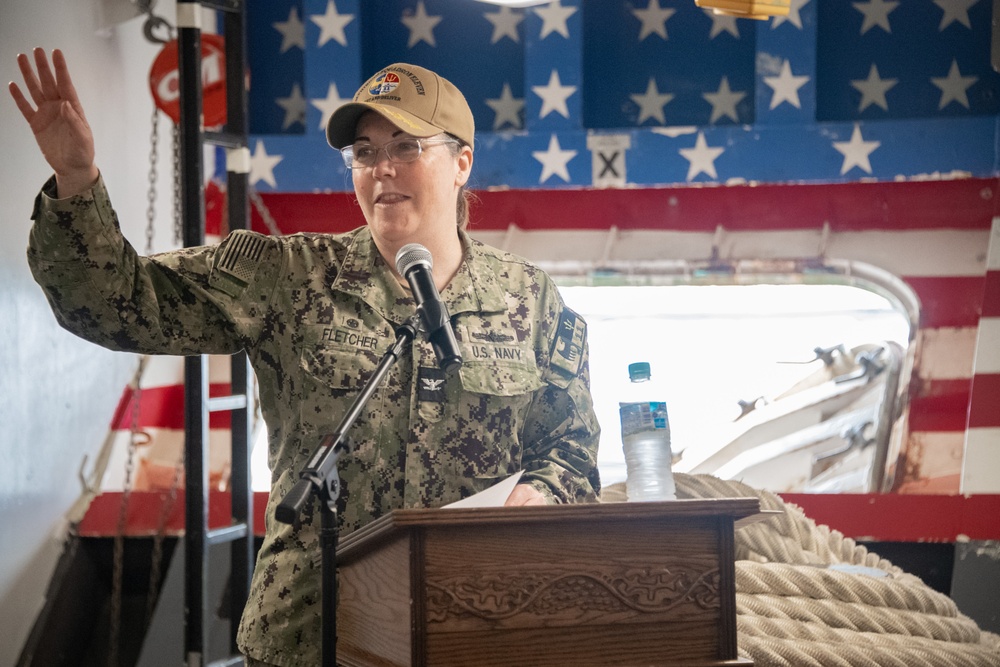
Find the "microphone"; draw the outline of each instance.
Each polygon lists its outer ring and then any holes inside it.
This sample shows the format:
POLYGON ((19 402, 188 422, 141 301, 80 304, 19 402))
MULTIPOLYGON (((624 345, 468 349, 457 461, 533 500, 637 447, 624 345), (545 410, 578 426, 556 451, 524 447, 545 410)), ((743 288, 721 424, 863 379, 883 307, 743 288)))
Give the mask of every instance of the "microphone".
POLYGON ((442 301, 433 280, 431 254, 422 244, 411 243, 400 248, 396 255, 395 262, 397 271, 407 279, 414 297, 423 327, 434 350, 440 368, 446 372, 452 372, 462 365, 462 359, 446 306, 442 301))

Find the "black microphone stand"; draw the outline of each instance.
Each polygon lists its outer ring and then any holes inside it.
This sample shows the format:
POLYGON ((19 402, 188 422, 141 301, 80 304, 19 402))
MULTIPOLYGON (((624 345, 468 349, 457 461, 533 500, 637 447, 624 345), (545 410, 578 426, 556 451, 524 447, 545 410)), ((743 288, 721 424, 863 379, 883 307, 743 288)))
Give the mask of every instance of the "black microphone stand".
POLYGON ((392 348, 385 353, 375 371, 349 409, 336 431, 324 437, 312 459, 300 473, 300 480, 277 506, 275 516, 277 520, 292 525, 298 518, 305 503, 311 495, 316 495, 321 503, 321 531, 320 535, 322 584, 321 594, 322 644, 322 667, 337 667, 336 654, 336 611, 337 589, 336 554, 338 535, 336 503, 340 493, 340 481, 336 465, 340 455, 349 449, 346 439, 346 434, 388 371, 417 336, 419 315, 415 315, 395 330, 396 340, 392 348))

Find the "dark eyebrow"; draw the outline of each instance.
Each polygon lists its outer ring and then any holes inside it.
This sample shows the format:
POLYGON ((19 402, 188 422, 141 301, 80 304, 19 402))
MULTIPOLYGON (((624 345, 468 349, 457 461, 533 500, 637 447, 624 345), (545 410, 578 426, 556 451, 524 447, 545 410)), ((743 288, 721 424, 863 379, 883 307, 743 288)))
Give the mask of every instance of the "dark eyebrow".
MULTIPOLYGON (((371 139, 364 135, 360 135, 355 137, 355 142, 362 140, 369 141, 367 142, 371 143, 371 139)), ((405 134, 405 132, 401 130, 398 130, 392 134, 392 138, 396 138, 399 134, 405 134)))

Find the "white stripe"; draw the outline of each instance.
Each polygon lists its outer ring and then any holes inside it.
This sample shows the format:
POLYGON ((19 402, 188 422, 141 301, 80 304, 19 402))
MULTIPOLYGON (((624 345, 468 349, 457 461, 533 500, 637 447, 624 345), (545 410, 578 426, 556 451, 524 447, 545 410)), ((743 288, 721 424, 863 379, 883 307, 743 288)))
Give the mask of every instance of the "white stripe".
POLYGON ((992 222, 992 226, 989 243, 989 255, 987 265, 987 269, 991 271, 1000 271, 1000 217, 995 217, 992 222))
MULTIPOLYGON (((151 355, 147 360, 141 384, 143 388, 161 387, 177 385, 184 385, 184 358, 179 356, 159 355, 151 355)), ((209 377, 211 383, 229 383, 231 376, 231 357, 227 355, 209 355, 209 377)))
POLYGON ((962 471, 962 460, 965 443, 965 433, 958 431, 952 432, 919 431, 910 433, 908 447, 909 452, 920 452, 919 457, 915 462, 911 460, 917 467, 916 474, 918 479, 925 480, 935 479, 952 475, 959 475, 962 471))
POLYGON ((209 377, 211 383, 229 383, 231 380, 231 357, 227 355, 209 355, 209 377))
POLYGON ((184 376, 184 358, 177 356, 153 355, 148 358, 141 383, 141 387, 145 388, 171 386, 183 384, 184 376))
POLYGON ((918 376, 926 380, 943 380, 972 378, 977 331, 976 327, 956 328, 921 329, 917 332, 916 349, 917 358, 915 364, 918 376))
POLYGON ((974 374, 1000 374, 1000 318, 995 317, 980 318, 975 358, 974 374))
POLYGON ((962 494, 993 494, 1000 493, 1000 428, 975 428, 967 431, 961 489, 962 494))
POLYGON ((986 270, 983 251, 988 235, 987 231, 963 230, 926 230, 922 231, 894 232, 878 231, 844 233, 831 235, 827 256, 866 262, 901 276, 982 276, 986 270))
MULTIPOLYGON (((134 486, 143 460, 145 465, 172 469, 183 455, 184 443, 184 431, 180 430, 151 427, 143 430, 151 436, 150 444, 142 446, 137 450, 131 482, 134 486)), ((117 431, 114 438, 111 455, 101 486, 101 491, 119 491, 124 489, 125 468, 130 437, 129 431, 117 431)), ((231 435, 228 429, 209 429, 209 472, 227 478, 230 466, 230 449, 231 435)))
MULTIPOLYGON (((986 257, 983 251, 989 241, 990 232, 986 230, 951 230, 871 231, 831 233, 825 239, 821 229, 744 232, 690 232, 658 230, 619 230, 609 250, 606 230, 549 230, 529 231, 515 228, 501 231, 471 231, 477 239, 539 263, 574 261, 582 265, 607 259, 613 262, 644 261, 699 261, 711 258, 715 245, 722 260, 757 260, 822 257, 867 263, 899 276, 920 277, 981 277, 986 273, 986 257)), ((1000 240, 996 252, 1000 256, 1000 240)))

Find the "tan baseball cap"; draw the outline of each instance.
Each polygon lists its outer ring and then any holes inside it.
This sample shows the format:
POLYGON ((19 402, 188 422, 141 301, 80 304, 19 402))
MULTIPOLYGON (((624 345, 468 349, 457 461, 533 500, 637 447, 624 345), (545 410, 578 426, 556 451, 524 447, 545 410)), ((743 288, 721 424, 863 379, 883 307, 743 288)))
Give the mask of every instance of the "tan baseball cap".
POLYGON ((428 137, 444 132, 456 136, 471 147, 474 139, 474 122, 471 110, 465 98, 454 84, 434 72, 419 66, 403 63, 397 63, 388 66, 375 74, 359 88, 352 101, 338 108, 330 117, 326 131, 329 144, 338 149, 354 142, 357 122, 362 114, 370 110, 376 111, 400 129, 416 137, 428 137))

